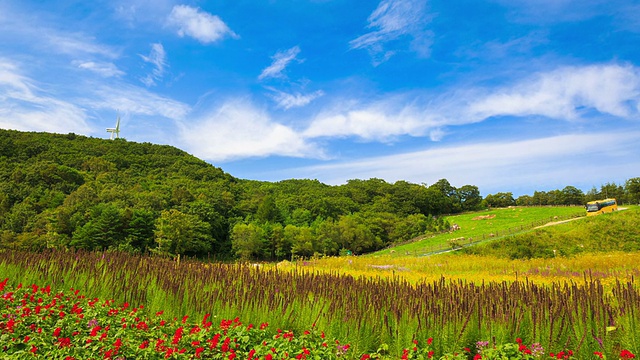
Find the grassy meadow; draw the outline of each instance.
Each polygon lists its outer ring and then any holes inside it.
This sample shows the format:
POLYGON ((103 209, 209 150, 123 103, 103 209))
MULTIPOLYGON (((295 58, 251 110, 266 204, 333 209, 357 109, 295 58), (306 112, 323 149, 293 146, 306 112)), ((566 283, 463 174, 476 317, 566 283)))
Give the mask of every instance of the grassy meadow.
POLYGON ((467 213, 446 217, 446 221, 459 226, 460 230, 433 235, 423 238, 414 239, 414 241, 388 249, 382 250, 373 254, 375 256, 381 255, 406 256, 418 256, 451 248, 450 240, 464 238, 463 244, 476 241, 491 240, 505 236, 529 230, 533 228, 551 222, 586 215, 583 207, 566 206, 568 207, 515 207, 491 209, 484 211, 467 213))
POLYGON ((429 256, 402 255, 399 249, 392 253, 382 252, 366 256, 335 257, 274 264, 227 264, 145 257, 115 252, 102 253, 52 251, 34 253, 4 250, 0 257, 0 277, 9 279, 9 284, 51 284, 52 292, 79 288, 89 296, 146 306, 151 313, 163 309, 168 317, 180 318, 187 314, 196 319, 212 313, 213 322, 238 317, 245 322, 270 324, 270 329, 284 329, 299 333, 312 327, 324 331, 328 337, 352 345, 347 358, 359 358, 362 353, 389 359, 400 359, 414 341, 424 345, 431 338, 435 358, 468 347, 470 359, 483 341, 496 346, 520 339, 526 344, 537 344, 548 353, 571 349, 579 359, 594 358, 594 352, 601 352, 610 359, 617 359, 622 350, 640 353, 640 290, 634 280, 639 274, 640 252, 630 250, 638 240, 640 209, 636 208, 524 232, 525 225, 537 222, 544 223, 577 213, 577 208, 511 208, 461 215, 449 220, 462 228, 453 234, 441 234, 440 243, 447 243, 447 236, 474 236, 486 232, 500 232, 522 223, 523 233, 493 239, 477 248, 488 247, 473 254, 462 251, 429 256), (561 237, 571 250, 579 242, 584 250, 551 257, 511 258, 495 251, 494 247, 508 250, 526 245, 532 234, 543 239, 561 237), (496 215, 490 218, 473 219, 485 215, 496 215), (606 241, 617 246, 607 248, 606 241))

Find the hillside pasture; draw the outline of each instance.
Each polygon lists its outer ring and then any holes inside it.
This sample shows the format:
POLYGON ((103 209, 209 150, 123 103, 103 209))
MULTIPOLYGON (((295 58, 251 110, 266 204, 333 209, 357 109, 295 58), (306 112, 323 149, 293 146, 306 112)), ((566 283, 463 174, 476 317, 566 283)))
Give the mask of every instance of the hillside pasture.
POLYGON ((376 256, 382 255, 401 256, 420 256, 439 251, 450 249, 452 240, 459 239, 461 244, 466 244, 470 242, 493 240, 504 236, 526 231, 538 226, 555 221, 585 215, 584 208, 575 206, 559 207, 548 207, 518 207, 500 208, 449 216, 445 218, 451 225, 455 224, 460 228, 458 230, 416 238, 409 242, 382 250, 372 254, 376 256))

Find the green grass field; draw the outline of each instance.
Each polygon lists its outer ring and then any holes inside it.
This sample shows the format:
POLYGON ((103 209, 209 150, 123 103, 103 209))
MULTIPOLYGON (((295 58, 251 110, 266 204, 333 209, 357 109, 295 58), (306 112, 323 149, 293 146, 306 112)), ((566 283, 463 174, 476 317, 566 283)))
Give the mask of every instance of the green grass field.
MULTIPOLYGON (((288 329, 300 333, 310 327, 321 329, 329 337, 351 344, 354 357, 385 348, 383 359, 399 359, 404 349, 415 340, 422 344, 432 337, 436 356, 468 347, 474 351, 478 341, 488 341, 495 347, 521 338, 528 344, 539 343, 549 352, 572 348, 580 359, 589 359, 595 350, 615 359, 622 349, 640 352, 637 340, 640 336, 638 301, 640 294, 635 281, 639 273, 636 265, 640 260, 640 207, 631 207, 625 211, 580 219, 555 226, 532 228, 581 212, 582 208, 521 208, 497 209, 452 217, 448 220, 462 228, 454 233, 411 244, 421 251, 428 249, 427 241, 444 244, 453 237, 508 233, 509 229, 523 229, 519 234, 493 237, 481 245, 442 255, 416 256, 403 254, 398 250, 389 255, 331 257, 273 264, 228 264, 146 257, 114 252, 96 253, 53 251, 34 253, 5 250, 0 254, 0 279, 9 278, 7 287, 22 284, 51 284, 52 292, 74 289, 87 290, 87 295, 145 306, 152 314, 159 310, 166 310, 166 316, 179 319, 188 314, 197 320, 209 312, 214 320, 238 318, 257 324, 266 323, 273 329, 288 329), (531 255, 512 259, 509 252, 532 248, 531 255), (549 249, 558 249, 558 256, 545 257, 549 249)), ((66 316, 50 323, 50 329, 68 321, 66 316)), ((16 338, 22 347, 23 338, 16 338)))
POLYGON ((496 209, 451 216, 445 218, 452 224, 457 224, 461 230, 440 234, 380 251, 373 254, 375 256, 381 255, 404 256, 421 256, 432 252, 450 248, 449 242, 453 239, 464 238, 464 242, 484 240, 496 239, 502 236, 530 230, 534 227, 574 216, 584 215, 584 208, 580 207, 513 207, 496 209))

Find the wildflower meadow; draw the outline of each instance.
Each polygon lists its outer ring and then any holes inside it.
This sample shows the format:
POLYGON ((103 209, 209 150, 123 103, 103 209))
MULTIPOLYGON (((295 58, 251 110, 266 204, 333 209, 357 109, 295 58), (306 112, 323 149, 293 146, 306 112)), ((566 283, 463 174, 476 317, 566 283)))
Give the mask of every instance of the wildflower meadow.
POLYGON ((638 334, 636 327, 640 295, 632 281, 620 282, 606 295, 601 284, 585 275, 583 283, 570 283, 542 286, 526 281, 472 284, 442 279, 436 282, 411 284, 399 278, 385 279, 357 278, 341 275, 288 271, 243 264, 209 264, 193 261, 177 261, 116 253, 50 252, 39 254, 5 251, 0 262, 0 358, 95 359, 438 359, 627 359, 636 357, 638 334))

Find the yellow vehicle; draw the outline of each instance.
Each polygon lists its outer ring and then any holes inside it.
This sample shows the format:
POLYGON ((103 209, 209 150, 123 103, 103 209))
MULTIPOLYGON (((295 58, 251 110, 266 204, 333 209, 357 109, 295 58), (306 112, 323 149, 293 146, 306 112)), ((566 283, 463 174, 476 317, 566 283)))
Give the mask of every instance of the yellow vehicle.
POLYGON ((598 215, 604 213, 616 211, 618 210, 617 202, 616 199, 611 198, 607 199, 588 202, 586 205, 587 216, 591 216, 598 215))

